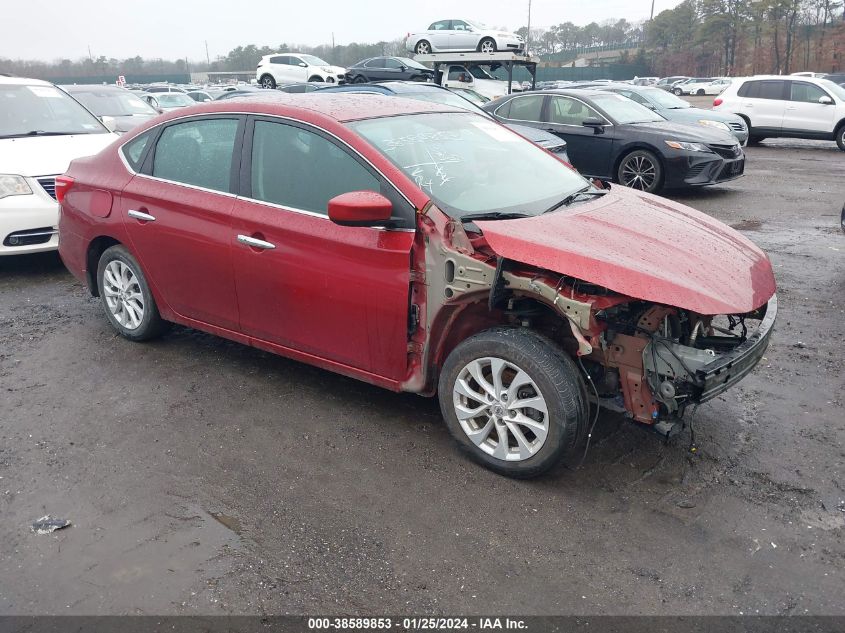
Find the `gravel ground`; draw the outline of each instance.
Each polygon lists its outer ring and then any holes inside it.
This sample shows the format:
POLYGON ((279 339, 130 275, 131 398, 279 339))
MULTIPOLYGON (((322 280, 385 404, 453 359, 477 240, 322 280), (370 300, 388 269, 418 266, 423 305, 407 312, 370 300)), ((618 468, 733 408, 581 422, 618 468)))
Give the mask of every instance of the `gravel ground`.
POLYGON ((393 393, 180 327, 159 341, 138 346, 114 335, 99 306, 63 268, 55 254, 0 260, 0 614, 512 613, 521 614, 845 614, 845 509, 842 341, 845 337, 845 238, 836 225, 845 197, 845 155, 828 142, 769 141, 748 150, 747 175, 736 182, 671 196, 739 228, 770 254, 779 283, 780 315, 768 354, 753 375, 699 410, 696 420, 698 454, 689 453, 686 433, 665 445, 650 433, 612 414, 601 415, 595 443, 582 467, 528 483, 504 479, 467 462, 453 446, 433 400, 393 393), (49 535, 34 535, 28 526, 44 514, 70 519, 72 526, 49 535))

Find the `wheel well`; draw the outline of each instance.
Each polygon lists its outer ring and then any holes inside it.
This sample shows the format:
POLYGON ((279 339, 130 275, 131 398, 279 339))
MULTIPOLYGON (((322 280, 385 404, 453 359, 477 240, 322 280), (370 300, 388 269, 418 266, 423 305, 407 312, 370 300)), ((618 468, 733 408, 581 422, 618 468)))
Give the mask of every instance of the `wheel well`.
POLYGON ((310 82, 324 82, 324 78, 318 75, 313 75, 307 80, 310 82))
POLYGON ((738 116, 744 120, 749 131, 749 133, 751 129, 751 125, 750 118, 746 115, 737 113, 737 117, 738 116))
POLYGON ((616 182, 618 173, 618 169, 625 157, 636 151, 643 150, 648 151, 654 155, 660 164, 661 170, 661 176, 665 181, 666 168, 663 158, 658 150, 650 145, 642 143, 627 147, 624 151, 620 153, 615 162, 612 170, 611 179, 616 182))
POLYGON ((834 136, 839 133, 840 129, 844 127, 845 125, 845 118, 838 122, 834 128, 834 136))
POLYGON ((568 322, 544 302, 527 297, 520 297, 518 310, 511 312, 501 309, 490 310, 486 301, 453 306, 448 310, 444 310, 433 326, 432 346, 426 393, 432 393, 438 383, 440 370, 449 354, 464 340, 482 331, 501 326, 526 327, 555 341, 564 348, 577 349, 577 344, 572 337, 568 322), (572 343, 568 346, 564 341, 572 343))
POLYGON ((263 80, 263 79, 268 77, 274 80, 275 82, 275 80, 274 76, 270 73, 268 72, 264 72, 266 73, 262 74, 259 81, 263 80))
POLYGON ((113 246, 121 243, 117 240, 108 236, 100 236, 91 241, 88 247, 86 258, 86 279, 90 293, 95 297, 99 296, 99 292, 96 277, 96 272, 99 260, 105 250, 113 246))

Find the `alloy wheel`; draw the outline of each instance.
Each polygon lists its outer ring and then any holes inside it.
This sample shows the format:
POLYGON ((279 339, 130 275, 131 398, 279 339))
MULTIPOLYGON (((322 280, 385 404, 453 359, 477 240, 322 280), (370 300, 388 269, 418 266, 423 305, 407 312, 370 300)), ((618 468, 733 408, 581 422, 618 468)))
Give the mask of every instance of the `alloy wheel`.
POLYGON ((103 274, 103 291, 106 304, 113 317, 120 325, 128 330, 136 330, 141 324, 144 317, 144 298, 137 275, 127 264, 122 261, 115 259, 108 263, 103 274))
POLYGON ((480 48, 480 52, 486 53, 490 53, 495 52, 496 48, 495 43, 491 40, 484 40, 481 44, 480 48))
POLYGON ((547 403, 535 381, 523 370, 514 363, 495 357, 485 357, 471 361, 459 373, 453 387, 453 405, 460 426, 469 439, 484 452, 503 461, 523 461, 533 456, 544 446, 549 430, 549 416, 547 403))
POLYGON ((425 55, 431 52, 429 44, 425 41, 422 41, 417 44, 416 49, 416 53, 421 55, 425 55))
POLYGON ((654 164, 648 157, 641 155, 637 155, 626 159, 621 172, 622 185, 644 191, 650 191, 654 186, 657 176, 657 170, 654 164))

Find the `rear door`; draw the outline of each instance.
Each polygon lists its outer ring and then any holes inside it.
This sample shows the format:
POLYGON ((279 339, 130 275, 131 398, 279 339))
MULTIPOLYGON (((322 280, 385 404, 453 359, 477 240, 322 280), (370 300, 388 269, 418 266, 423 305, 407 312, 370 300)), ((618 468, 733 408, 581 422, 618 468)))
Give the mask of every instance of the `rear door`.
POLYGON ((402 380, 406 371, 410 277, 410 252, 414 237, 414 208, 358 155, 332 137, 315 128, 271 118, 254 117, 247 128, 241 177, 241 195, 235 206, 230 234, 242 332, 275 346, 364 371, 393 380, 402 380), (394 202, 394 214, 405 218, 405 227, 395 229, 339 226, 327 219, 327 201, 342 193, 361 190, 378 190, 394 202))
POLYGON ((615 135, 615 129, 605 117, 579 99, 567 96, 551 96, 545 113, 546 129, 567 141, 567 153, 573 166, 583 175, 603 177, 611 176, 611 157, 615 135), (594 128, 581 125, 588 118, 596 118, 608 124, 603 129, 602 133, 597 134, 594 128))
POLYGON ((469 24, 461 20, 451 20, 450 48, 454 50, 469 51, 475 51, 478 41, 478 35, 474 32, 469 24))
POLYGON ((740 113, 745 114, 758 135, 767 133, 778 134, 782 128, 783 120, 788 97, 788 82, 783 80, 756 80, 745 82, 740 88, 737 94, 739 99, 740 113))
POLYGON ((822 134, 830 134, 834 131, 836 109, 831 95, 822 88, 812 83, 801 81, 790 81, 789 100, 785 108, 782 126, 784 134, 808 132, 822 134), (830 104, 820 103, 819 99, 827 97, 831 100, 830 104))
POLYGON ((237 329, 238 320, 230 242, 230 216, 235 200, 233 193, 238 174, 240 152, 236 152, 243 134, 244 117, 220 115, 173 122, 166 125, 146 157, 140 173, 132 179, 121 194, 120 207, 133 252, 139 260, 148 278, 169 306, 181 316, 231 330, 237 329))

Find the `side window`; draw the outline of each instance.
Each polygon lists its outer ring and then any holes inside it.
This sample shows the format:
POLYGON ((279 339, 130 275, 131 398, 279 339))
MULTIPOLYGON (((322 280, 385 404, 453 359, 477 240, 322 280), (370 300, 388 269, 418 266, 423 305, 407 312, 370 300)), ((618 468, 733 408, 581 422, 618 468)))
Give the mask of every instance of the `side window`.
POLYGON ((504 118, 510 118, 509 113, 510 115, 510 107, 513 100, 508 100, 502 105, 495 109, 494 113, 498 116, 504 118))
POLYGON ((385 63, 385 58, 382 57, 378 58, 374 58, 365 63, 365 67, 372 68, 384 68, 385 66, 384 61, 385 63))
POLYGON ((462 31, 466 31, 470 30, 468 25, 464 22, 460 20, 452 20, 452 30, 462 31))
POLYGON ((544 96, 540 95, 533 95, 529 96, 522 96, 514 98, 511 102, 508 118, 512 120, 531 121, 537 122, 541 121, 541 115, 544 96))
POLYGON ((644 105, 649 106, 649 102, 643 97, 638 93, 626 90, 619 90, 618 93, 640 104, 644 105))
POLYGON ((384 63, 383 67, 390 69, 399 69, 403 66, 399 61, 394 58, 382 58, 384 63))
POLYGON ((164 129, 156 145, 152 172, 152 176, 223 192, 231 192, 230 183, 233 154, 238 126, 238 119, 204 119, 171 125, 164 129))
POLYGON ((784 99, 783 93, 784 83, 783 81, 762 81, 760 84, 758 98, 764 99, 779 100, 784 99))
POLYGON ((824 96, 830 96, 823 90, 815 85, 807 83, 791 81, 790 101, 794 101, 810 103, 818 103, 820 98, 824 96))
POLYGON ((287 124, 264 121, 255 121, 251 167, 252 198, 288 207, 327 215, 328 200, 343 193, 365 190, 380 192, 380 184, 376 177, 366 168, 343 149, 315 133, 287 124))
POLYGON ((428 30, 449 30, 449 21, 447 20, 436 22, 430 25, 428 30))
POLYGON ((469 73, 465 67, 461 66, 449 66, 448 80, 453 81, 461 81, 468 82, 470 81, 470 77, 469 73))
POLYGON ((553 97, 549 109, 549 122, 564 125, 582 126, 584 120, 588 118, 595 118, 604 119, 596 111, 577 100, 567 97, 553 97))
POLYGON ((152 136, 152 131, 148 131, 135 138, 121 147, 121 151, 126 160, 134 171, 139 171, 142 163, 142 158, 152 136))
POLYGON ((271 64, 286 64, 286 56, 275 56, 270 58, 270 60, 269 60, 271 64))

